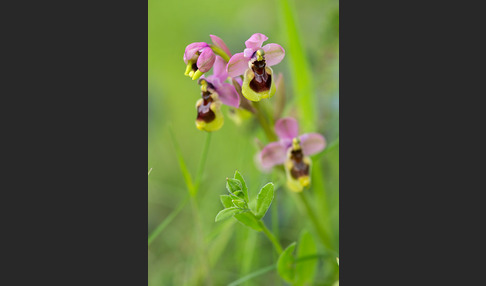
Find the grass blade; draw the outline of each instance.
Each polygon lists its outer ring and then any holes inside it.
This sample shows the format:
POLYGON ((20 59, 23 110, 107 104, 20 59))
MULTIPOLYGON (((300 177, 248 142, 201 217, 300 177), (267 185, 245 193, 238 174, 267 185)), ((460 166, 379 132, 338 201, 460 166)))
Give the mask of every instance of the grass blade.
MULTIPOLYGON (((228 284, 228 286, 234 286, 239 285, 247 281, 264 274, 277 268, 277 264, 273 264, 262 268, 243 277, 228 284)), ((315 255, 311 255, 295 259, 296 264, 301 262, 304 261, 321 258, 328 257, 328 255, 322 254, 313 254, 315 255)))
POLYGON ((288 58, 289 63, 293 89, 294 99, 296 99, 299 110, 299 114, 301 117, 299 121, 304 130, 309 130, 311 129, 316 118, 315 102, 313 88, 312 75, 302 43, 301 36, 297 26, 296 11, 294 3, 290 0, 280 0, 281 20, 281 25, 284 36, 286 39, 286 55, 288 58))
POLYGON ((182 153, 178 144, 174 133, 171 125, 168 126, 170 132, 173 143, 176 153, 177 158, 179 163, 179 166, 183 175, 186 185, 191 196, 195 196, 196 191, 189 171, 188 170, 182 155, 182 153))
POLYGON ((156 228, 149 236, 148 239, 148 245, 152 244, 151 243, 167 226, 179 213, 187 203, 189 198, 189 196, 185 196, 187 197, 177 206, 177 208, 172 211, 156 228))

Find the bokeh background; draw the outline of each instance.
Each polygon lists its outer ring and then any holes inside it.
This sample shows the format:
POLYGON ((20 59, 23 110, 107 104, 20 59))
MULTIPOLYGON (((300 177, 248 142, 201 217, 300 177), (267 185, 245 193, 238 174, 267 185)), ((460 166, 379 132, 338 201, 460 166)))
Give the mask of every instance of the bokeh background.
MULTIPOLYGON (((189 171, 194 176, 200 160, 206 134, 195 127, 195 103, 201 97, 198 84, 184 75, 183 51, 190 42, 210 42, 209 34, 217 35, 224 40, 233 54, 244 50, 244 41, 257 31, 264 34, 270 39, 265 43, 278 43, 286 49, 286 56, 281 63, 273 67, 274 72, 284 74, 287 103, 283 116, 292 115, 303 116, 306 110, 299 107, 299 91, 293 78, 302 66, 291 62, 292 45, 301 46, 310 78, 308 87, 312 94, 312 103, 315 113, 312 123, 302 126, 301 133, 318 132, 324 135, 329 145, 339 138, 339 53, 339 0, 312 0, 290 1, 290 6, 296 21, 296 29, 300 36, 298 44, 290 37, 282 8, 282 2, 278 0, 266 1, 249 0, 245 1, 174 1, 148 0, 148 171, 148 229, 149 234, 187 198, 187 191, 168 128, 170 124, 189 171)), ((264 235, 247 229, 234 220, 215 223, 213 219, 222 208, 218 195, 225 194, 225 178, 233 176, 235 170, 239 170, 245 177, 251 197, 267 182, 283 180, 278 174, 260 172, 253 159, 258 151, 255 137, 264 144, 269 143, 254 120, 250 118, 239 125, 229 119, 227 107, 223 107, 225 123, 222 129, 212 134, 200 192, 197 197, 204 237, 197 236, 195 220, 189 202, 148 246, 148 285, 204 285, 208 282, 201 277, 209 275, 214 285, 224 285, 275 262, 276 257, 270 243, 264 235), (208 265, 202 265, 196 254, 202 246, 208 250, 208 265)), ((312 174, 314 182, 317 176, 323 181, 323 188, 308 190, 320 219, 329 223, 333 243, 338 250, 339 230, 339 147, 314 159, 314 165, 320 165, 320 172, 312 174)), ((296 240, 305 228, 314 234, 314 230, 294 195, 284 187, 278 189, 271 213, 264 219, 270 229, 278 230, 280 241, 284 247, 296 240), (273 217, 278 214, 278 225, 272 225, 273 217)), ((314 285, 333 285, 338 278, 339 271, 334 258, 320 259, 314 285)), ((248 281, 246 285, 284 285, 274 270, 248 281)))

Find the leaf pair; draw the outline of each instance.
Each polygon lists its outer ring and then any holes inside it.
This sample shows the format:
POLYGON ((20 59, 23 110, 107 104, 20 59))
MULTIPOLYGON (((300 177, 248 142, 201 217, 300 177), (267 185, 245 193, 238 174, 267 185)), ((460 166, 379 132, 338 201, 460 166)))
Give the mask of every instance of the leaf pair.
POLYGON ((256 201, 256 210, 252 211, 249 207, 250 203, 248 192, 248 188, 242 175, 237 170, 233 178, 227 178, 226 188, 231 195, 221 195, 220 198, 222 203, 225 208, 217 214, 215 221, 217 222, 232 217, 236 219, 244 225, 260 232, 262 229, 260 221, 264 216, 272 203, 274 196, 274 187, 273 183, 266 184, 258 193, 256 201))

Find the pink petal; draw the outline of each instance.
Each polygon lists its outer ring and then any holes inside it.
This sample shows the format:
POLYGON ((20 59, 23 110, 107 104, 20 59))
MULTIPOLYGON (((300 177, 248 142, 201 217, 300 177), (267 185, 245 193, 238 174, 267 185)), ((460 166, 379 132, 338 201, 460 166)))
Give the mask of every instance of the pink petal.
POLYGON ((240 86, 242 86, 243 80, 242 81, 241 77, 236 77, 235 79, 240 86))
POLYGON ((277 64, 281 62, 285 55, 285 51, 281 46, 277 44, 272 43, 264 46, 263 49, 265 51, 265 55, 266 65, 268 66, 272 66, 277 64))
POLYGON ((260 156, 260 160, 264 168, 270 168, 276 165, 282 164, 285 162, 286 158, 286 150, 285 146, 283 146, 281 142, 273 142, 266 145, 262 151, 261 150, 260 156))
POLYGON ((206 47, 208 47, 208 44, 204 42, 196 42, 188 45, 185 50, 184 56, 184 60, 186 64, 187 64, 190 59, 196 54, 196 52, 206 47))
POLYGON ((231 77, 236 77, 245 73, 245 72, 248 68, 248 63, 249 59, 245 58, 243 53, 237 53, 231 57, 229 63, 228 61, 227 69, 228 75, 231 77))
POLYGON ((214 75, 205 76, 207 75, 205 74, 206 75, 202 75, 200 79, 204 79, 208 82, 212 84, 214 86, 219 84, 220 82, 218 77, 214 75))
POLYGON ((260 33, 255 33, 246 41, 245 42, 246 47, 254 50, 260 49, 259 48, 263 45, 261 44, 269 38, 260 33))
POLYGON ((275 125, 275 130, 280 139, 292 139, 298 136, 298 125, 297 121, 293 118, 289 117, 287 117, 278 120, 275 125))
POLYGON ((200 55, 197 61, 197 66, 200 71, 204 73, 205 72, 209 71, 212 67, 215 61, 216 57, 214 53, 211 48, 205 48, 200 55))
POLYGON ((307 156, 315 154, 321 151, 325 148, 326 144, 325 138, 320 134, 316 133, 308 133, 300 136, 301 145, 304 155, 307 156))
POLYGON ((231 106, 238 108, 239 107, 240 99, 238 94, 235 88, 232 84, 224 83, 220 83, 216 88, 219 95, 219 97, 223 104, 231 106))
POLYGON ((226 79, 228 76, 226 69, 227 64, 226 63, 220 56, 216 56, 216 59, 213 66, 213 75, 216 76, 222 81, 226 80, 226 79))
POLYGON ((232 56, 231 53, 226 45, 222 39, 214 35, 210 35, 210 37, 214 45, 220 48, 230 57, 232 56))
POLYGON ((255 51, 254 50, 250 48, 246 48, 243 53, 245 58, 246 58, 250 59, 255 51))

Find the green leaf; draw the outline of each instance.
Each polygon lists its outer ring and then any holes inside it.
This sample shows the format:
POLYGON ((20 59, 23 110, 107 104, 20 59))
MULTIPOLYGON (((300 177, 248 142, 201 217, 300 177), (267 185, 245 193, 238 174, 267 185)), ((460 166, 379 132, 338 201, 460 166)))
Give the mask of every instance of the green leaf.
POLYGON ((244 210, 248 209, 248 207, 245 201, 244 201, 240 199, 238 200, 232 200, 233 205, 238 208, 240 209, 244 209, 244 210))
POLYGON ((242 175, 237 171, 235 171, 234 178, 241 182, 242 188, 242 192, 244 193, 245 197, 245 201, 248 202, 249 200, 248 189, 245 181, 242 175))
POLYGON ((245 197, 244 193, 240 190, 235 192, 234 191, 234 195, 236 195, 237 199, 243 199, 244 201, 245 197))
POLYGON ((237 191, 241 191, 242 189, 242 185, 240 181, 236 179, 231 178, 227 178, 227 181, 226 186, 227 190, 231 193, 235 193, 237 191))
MULTIPOLYGON (((314 285, 313 281, 315 274, 316 268, 318 261, 316 260, 309 260, 295 265, 295 285, 314 285)), ((315 254, 317 251, 316 245, 313 237, 308 231, 304 231, 301 235, 298 246, 297 253, 297 258, 300 258, 315 254)))
POLYGON ((232 208, 228 208, 224 209, 218 213, 215 219, 215 222, 217 222, 231 217, 240 212, 241 212, 241 210, 235 207, 230 207, 232 208))
POLYGON ((296 246, 296 242, 294 242, 288 246, 282 253, 279 257, 277 263, 277 270, 280 276, 286 281, 290 283, 293 283, 294 278, 295 274, 294 269, 294 262, 295 260, 292 254, 296 246))
POLYGON ((244 225, 254 230, 258 231, 262 231, 262 229, 254 215, 250 212, 246 212, 242 213, 234 215, 235 220, 236 219, 244 225))
POLYGON ((268 183, 261 189, 257 196, 257 200, 256 217, 260 220, 266 213, 271 204, 274 197, 274 184, 272 183, 268 183))
POLYGON ((220 195, 220 199, 222 203, 225 208, 230 208, 235 206, 233 204, 232 201, 233 200, 231 196, 227 195, 220 195))

